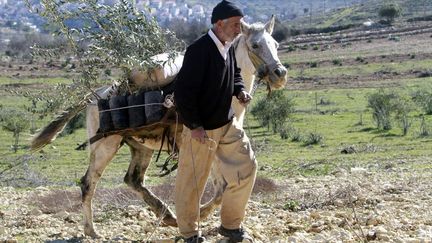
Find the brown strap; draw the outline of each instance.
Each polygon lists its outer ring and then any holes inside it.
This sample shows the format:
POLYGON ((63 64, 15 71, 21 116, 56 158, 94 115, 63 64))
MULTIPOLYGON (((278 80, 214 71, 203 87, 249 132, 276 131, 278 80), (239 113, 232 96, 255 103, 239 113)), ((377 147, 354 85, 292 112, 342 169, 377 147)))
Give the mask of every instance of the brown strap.
POLYGON ((98 133, 89 139, 89 143, 90 145, 105 137, 109 136, 108 135, 107 133, 98 133))

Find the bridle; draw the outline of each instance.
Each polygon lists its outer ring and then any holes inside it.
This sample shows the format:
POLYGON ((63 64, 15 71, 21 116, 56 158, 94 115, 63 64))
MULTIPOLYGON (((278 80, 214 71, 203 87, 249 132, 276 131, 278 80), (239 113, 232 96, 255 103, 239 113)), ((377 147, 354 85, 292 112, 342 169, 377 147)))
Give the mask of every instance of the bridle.
MULTIPOLYGON (((255 82, 252 89, 251 94, 252 95, 253 95, 259 85, 262 81, 263 79, 268 78, 268 82, 265 82, 267 87, 268 94, 269 96, 271 92, 270 81, 270 77, 268 76, 272 75, 271 70, 275 70, 275 69, 282 64, 278 61, 269 64, 252 50, 251 50, 249 46, 245 43, 247 50, 249 58, 251 61, 256 71, 255 72, 256 77, 258 77, 258 81, 255 82)), ((239 46, 240 38, 239 39, 235 44, 235 50, 239 46)))

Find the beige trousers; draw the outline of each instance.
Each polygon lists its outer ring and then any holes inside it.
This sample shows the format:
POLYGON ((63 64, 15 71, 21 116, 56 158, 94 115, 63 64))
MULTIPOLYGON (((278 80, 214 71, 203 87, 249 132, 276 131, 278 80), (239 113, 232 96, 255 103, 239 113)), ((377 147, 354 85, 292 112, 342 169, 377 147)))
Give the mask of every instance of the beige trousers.
POLYGON ((255 181, 256 173, 256 161, 249 140, 244 131, 234 117, 233 121, 218 129, 206 131, 208 138, 205 144, 200 143, 194 139, 191 139, 191 131, 186 127, 183 128, 182 139, 182 144, 180 148, 179 161, 179 165, 176 179, 175 192, 175 204, 178 226, 181 234, 185 237, 190 237, 198 234, 198 228, 199 210, 200 202, 213 162, 218 163, 215 164, 222 175, 226 185, 222 198, 221 213, 221 225, 228 229, 236 229, 240 227, 244 217, 247 204, 255 181))

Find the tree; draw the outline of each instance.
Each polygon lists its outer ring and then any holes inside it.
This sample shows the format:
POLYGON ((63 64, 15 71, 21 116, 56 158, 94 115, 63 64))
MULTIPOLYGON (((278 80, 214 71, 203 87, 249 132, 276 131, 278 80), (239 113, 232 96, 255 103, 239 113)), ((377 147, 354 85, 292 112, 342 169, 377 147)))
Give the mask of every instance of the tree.
POLYGON ((255 106, 253 106, 251 112, 257 119, 262 126, 266 126, 269 131, 271 126, 274 133, 278 132, 283 127, 289 116, 294 110, 294 103, 291 97, 287 97, 284 93, 282 89, 278 91, 273 91, 269 96, 262 99, 258 100, 255 106))
POLYGON ((45 48, 40 46, 33 46, 33 52, 35 56, 47 58, 69 56, 78 62, 76 71, 81 75, 70 84, 64 87, 62 95, 65 99, 63 103, 75 104, 83 99, 96 86, 106 83, 105 69, 113 67, 121 71, 116 80, 120 85, 127 85, 128 79, 132 70, 140 70, 145 71, 154 67, 159 64, 151 57, 161 53, 169 53, 170 57, 174 57, 176 52, 184 50, 184 44, 176 38, 172 32, 162 29, 151 15, 149 9, 141 10, 136 9, 133 3, 126 0, 120 0, 113 5, 105 5, 96 0, 40 0, 40 4, 33 6, 29 0, 25 1, 30 10, 37 13, 46 20, 53 33, 66 39, 70 48, 66 49, 45 48))
POLYGON ((380 8, 378 13, 380 17, 385 19, 386 23, 390 24, 394 22, 395 18, 399 17, 401 14, 402 10, 399 5, 395 3, 391 3, 391 4, 384 5, 384 6, 380 8))
POLYGON ((0 122, 2 129, 13 133, 14 143, 12 144, 12 148, 14 152, 17 152, 19 143, 20 134, 24 131, 29 128, 30 125, 29 118, 30 117, 28 113, 22 110, 20 110, 9 108, 1 108, 0 111, 0 122))
POLYGON ((280 42, 286 40, 289 35, 290 30, 278 20, 276 20, 276 22, 274 30, 272 35, 275 39, 276 41, 280 42))

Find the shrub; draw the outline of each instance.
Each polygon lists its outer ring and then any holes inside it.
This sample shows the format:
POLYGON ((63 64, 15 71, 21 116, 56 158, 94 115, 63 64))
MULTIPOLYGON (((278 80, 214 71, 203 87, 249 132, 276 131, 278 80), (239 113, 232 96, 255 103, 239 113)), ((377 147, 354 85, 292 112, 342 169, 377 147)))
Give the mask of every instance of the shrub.
POLYGON ((358 57, 357 56, 355 60, 359 62, 364 62, 364 58, 359 56, 358 57))
POLYGON ((288 139, 289 137, 289 132, 290 128, 284 124, 284 125, 279 128, 279 134, 281 139, 288 139))
POLYGON ((292 143, 293 142, 296 142, 301 141, 301 136, 298 130, 292 127, 291 124, 284 124, 279 127, 278 131, 281 138, 282 139, 287 139, 291 138, 292 143))
POLYGON ((428 137, 430 134, 430 132, 427 126, 424 116, 422 116, 422 118, 420 126, 420 137, 428 137))
POLYGON ((406 135, 411 124, 409 117, 409 114, 414 108, 412 101, 408 97, 397 94, 393 92, 384 92, 382 89, 377 92, 368 96, 368 107, 372 109, 373 115, 373 119, 375 120, 378 129, 386 130, 390 130, 392 127, 392 115, 394 115, 395 119, 401 123, 403 130, 403 134, 406 135))
POLYGON ((298 211, 300 208, 300 203, 296 200, 289 200, 283 205, 283 209, 289 211, 298 211))
POLYGON ((342 66, 342 60, 338 59, 333 59, 335 60, 332 60, 333 65, 337 65, 342 66))
POLYGON ((316 62, 310 62, 309 64, 311 68, 314 68, 318 67, 318 63, 316 62))
POLYGON ((296 47, 292 45, 290 45, 287 47, 287 51, 290 52, 297 50, 296 49, 296 47))
POLYGON ((302 140, 302 136, 300 132, 296 129, 292 129, 291 131, 290 129, 290 135, 289 133, 292 142, 300 142, 302 140))
POLYGON ((289 69, 290 68, 290 64, 288 62, 284 62, 283 65, 285 68, 289 69))
POLYGON ((320 99, 318 103, 318 104, 323 106, 327 105, 331 105, 332 103, 330 100, 323 97, 320 97, 320 99))
POLYGON ((307 136, 304 141, 304 144, 305 146, 319 144, 322 142, 323 138, 323 136, 322 135, 315 132, 310 132, 307 136))
POLYGON ((403 135, 406 135, 411 125, 411 122, 409 118, 409 114, 414 108, 414 106, 410 98, 405 96, 398 96, 394 101, 395 118, 399 121, 402 127, 403 131, 403 135))
POLYGON ((398 96, 393 93, 386 93, 381 89, 377 92, 369 95, 368 100, 368 107, 372 109, 372 116, 376 123, 378 129, 389 130, 392 128, 391 117, 391 113, 395 110, 393 100, 398 96))
POLYGON ((267 97, 257 101, 256 105, 252 107, 251 112, 257 119, 262 126, 266 126, 269 131, 271 126, 274 133, 278 132, 280 127, 284 125, 287 120, 289 116, 294 110, 294 103, 292 98, 285 96, 283 90, 273 92, 267 97))
POLYGON ((426 114, 431 115, 432 115, 432 92, 427 89, 421 89, 423 90, 416 91, 412 96, 413 101, 421 107, 426 114))

